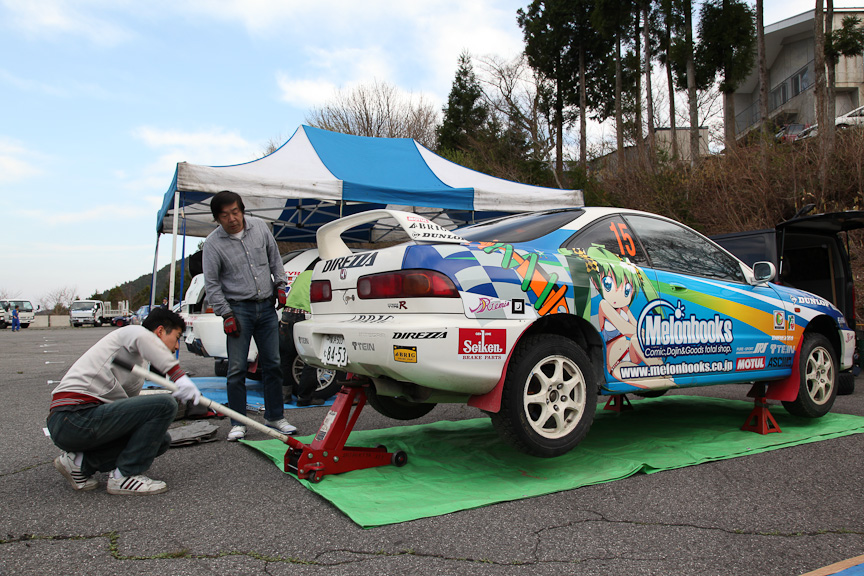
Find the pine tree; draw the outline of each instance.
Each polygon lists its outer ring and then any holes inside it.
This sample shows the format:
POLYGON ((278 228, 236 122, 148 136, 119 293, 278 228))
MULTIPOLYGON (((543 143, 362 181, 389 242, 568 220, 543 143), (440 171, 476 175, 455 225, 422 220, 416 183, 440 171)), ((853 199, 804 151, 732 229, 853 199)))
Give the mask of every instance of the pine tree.
POLYGON ((489 111, 482 99, 482 89, 474 73, 470 54, 465 50, 459 57, 459 64, 448 99, 447 106, 443 108, 444 117, 442 125, 438 129, 438 151, 467 151, 475 140, 481 139, 489 116, 489 111))

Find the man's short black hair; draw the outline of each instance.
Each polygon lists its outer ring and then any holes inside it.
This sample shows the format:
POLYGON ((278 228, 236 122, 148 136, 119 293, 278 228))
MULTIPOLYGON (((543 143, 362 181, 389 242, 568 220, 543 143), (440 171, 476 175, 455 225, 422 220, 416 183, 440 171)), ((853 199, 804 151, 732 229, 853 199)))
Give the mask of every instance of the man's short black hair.
POLYGON ((214 220, 218 220, 218 216, 222 211, 224 207, 237 203, 238 206, 241 212, 245 214, 245 206, 242 199, 239 194, 228 190, 223 190, 214 195, 211 199, 210 204, 211 212, 213 216, 214 220))
POLYGON ((144 327, 154 333, 156 328, 161 326, 166 330, 170 332, 179 327, 181 332, 185 332, 186 326, 185 322, 178 314, 167 308, 161 307, 154 307, 142 323, 144 327))

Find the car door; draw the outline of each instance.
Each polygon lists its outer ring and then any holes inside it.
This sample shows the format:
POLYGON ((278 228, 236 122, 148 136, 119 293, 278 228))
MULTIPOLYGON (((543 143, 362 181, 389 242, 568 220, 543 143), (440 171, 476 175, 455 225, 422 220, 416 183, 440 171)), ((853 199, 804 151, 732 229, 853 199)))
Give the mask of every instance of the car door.
POLYGON ((655 272, 647 267, 649 261, 642 246, 632 234, 627 223, 619 213, 597 220, 575 234, 564 243, 559 251, 567 257, 574 288, 574 310, 590 321, 601 336, 604 344, 604 363, 605 389, 614 392, 629 392, 650 389, 669 388, 675 384, 650 367, 660 362, 646 357, 639 343, 637 322, 645 307, 659 298, 655 272))
POLYGON ((678 223, 645 215, 627 214, 625 220, 644 248, 657 279, 661 299, 654 305, 649 305, 639 319, 640 341, 648 357, 662 360, 665 373, 679 386, 702 385, 776 378, 790 371, 793 350, 787 343, 787 329, 794 319, 771 284, 750 285, 740 262, 706 238, 678 223))

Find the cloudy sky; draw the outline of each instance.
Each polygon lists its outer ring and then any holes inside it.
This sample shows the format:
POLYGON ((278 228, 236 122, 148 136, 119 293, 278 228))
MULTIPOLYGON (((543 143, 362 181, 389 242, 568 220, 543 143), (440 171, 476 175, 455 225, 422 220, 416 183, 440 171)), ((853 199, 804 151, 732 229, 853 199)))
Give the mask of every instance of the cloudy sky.
MULTIPOLYGON (((528 0, 366 0, 303 1, 277 0, 0 0, 0 187, 4 218, 0 231, 0 293, 39 302, 48 292, 71 287, 83 298, 151 271, 156 243, 156 212, 171 181, 177 161, 220 166, 260 158, 268 141, 285 141, 302 122, 310 110, 331 98, 336 90, 375 80, 390 83, 442 106, 450 89, 460 51, 513 58, 523 49, 515 10, 528 4, 528 0)), ((810 9, 812 2, 766 0, 766 25, 810 9)), ((170 240, 165 236, 160 243, 159 266, 169 262, 170 240)), ((199 238, 187 240, 188 253, 196 248, 199 238)), ((836 1, 835 7, 863 4, 836 1)))

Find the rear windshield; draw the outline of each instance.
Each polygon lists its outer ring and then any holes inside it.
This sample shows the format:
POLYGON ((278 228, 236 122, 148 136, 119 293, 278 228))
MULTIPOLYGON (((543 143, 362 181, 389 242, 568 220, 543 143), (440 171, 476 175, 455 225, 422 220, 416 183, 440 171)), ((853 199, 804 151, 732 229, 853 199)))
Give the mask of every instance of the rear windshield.
POLYGON ((516 243, 534 240, 557 230, 577 218, 584 212, 580 209, 568 209, 541 213, 528 213, 505 217, 488 222, 478 224, 455 230, 454 233, 469 241, 479 241, 516 243))

